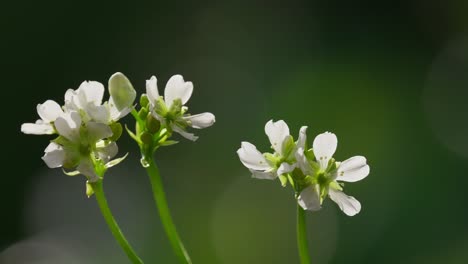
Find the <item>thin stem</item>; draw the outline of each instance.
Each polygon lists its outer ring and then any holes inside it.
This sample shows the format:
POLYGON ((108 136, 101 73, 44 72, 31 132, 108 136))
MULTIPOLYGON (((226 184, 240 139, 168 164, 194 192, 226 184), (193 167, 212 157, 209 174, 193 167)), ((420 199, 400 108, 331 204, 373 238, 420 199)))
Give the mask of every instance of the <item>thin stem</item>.
POLYGON ((299 254, 300 262, 302 264, 309 264, 311 263, 309 254, 308 250, 307 235, 306 231, 305 212, 302 207, 298 204, 297 207, 297 242, 299 254))
POLYGON ((168 207, 161 177, 157 166, 152 158, 148 157, 148 163, 146 169, 150 179, 153 192, 154 199, 157 205, 160 217, 166 233, 169 239, 175 253, 181 262, 191 264, 191 260, 177 232, 176 228, 174 224, 168 207))
POLYGON ((91 184, 93 188, 96 199, 101 210, 102 214, 106 221, 108 226, 112 233, 114 237, 127 255, 130 260, 135 264, 143 264, 143 262, 137 255, 124 236, 113 216, 110 210, 106 200, 102 185, 102 181, 91 184))

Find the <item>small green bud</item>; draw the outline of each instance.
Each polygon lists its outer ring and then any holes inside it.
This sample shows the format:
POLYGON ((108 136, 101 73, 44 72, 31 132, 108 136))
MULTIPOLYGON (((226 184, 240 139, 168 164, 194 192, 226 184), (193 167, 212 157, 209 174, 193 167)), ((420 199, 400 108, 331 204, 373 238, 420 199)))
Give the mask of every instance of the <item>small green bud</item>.
POLYGON ((126 76, 119 72, 117 72, 110 77, 108 85, 110 94, 115 104, 116 108, 120 111, 132 105, 136 97, 136 92, 132 85, 126 76))
POLYGON ((86 185, 86 194, 89 199, 94 193, 94 191, 92 186, 87 180, 86 185))
POLYGON ((112 123, 109 125, 111 129, 113 134, 112 135, 112 136, 108 139, 112 141, 116 141, 121 137, 123 130, 122 125, 119 123, 112 123))
POLYGON ((141 108, 139 112, 138 113, 139 117, 143 120, 147 117, 148 113, 148 109, 144 108, 141 108))
POLYGON ((149 104, 149 100, 146 94, 142 94, 140 98, 140 106, 143 108, 147 108, 148 104, 149 104))
POLYGON ((151 145, 153 142, 153 137, 150 133, 146 132, 145 133, 144 131, 140 137, 141 141, 145 144, 147 145, 151 145))
POLYGON ((157 133, 159 130, 161 126, 160 121, 155 118, 154 118, 152 114, 148 114, 146 118, 146 127, 149 132, 153 134, 157 133))

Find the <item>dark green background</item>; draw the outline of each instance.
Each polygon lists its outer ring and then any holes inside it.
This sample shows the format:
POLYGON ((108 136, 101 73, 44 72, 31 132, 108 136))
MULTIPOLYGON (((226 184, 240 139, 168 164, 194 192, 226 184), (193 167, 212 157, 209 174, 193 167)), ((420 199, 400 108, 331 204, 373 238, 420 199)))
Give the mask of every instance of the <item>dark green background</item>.
MULTIPOLYGON (((309 139, 326 130, 336 133, 340 142, 335 158, 342 160, 357 154, 366 156, 371 168, 371 175, 362 182, 346 185, 345 191, 361 201, 363 208, 358 216, 348 217, 339 211, 336 205, 328 201, 321 212, 308 214, 311 250, 315 263, 468 263, 468 196, 466 192, 468 164, 468 7, 465 1, 327 1, 273 1, 193 2, 154 1, 145 4, 87 1, 22 1, 2 8, 1 19, 3 151, 1 190, 0 263, 91 263, 126 263, 125 257, 107 230, 94 200, 85 198, 83 177, 68 178, 58 170, 49 170, 40 158, 48 141, 47 136, 28 136, 20 133, 20 124, 37 119, 35 106, 50 98, 62 103, 65 89, 78 87, 84 79, 105 82, 113 72, 120 71, 128 76, 139 93, 144 92, 144 82, 152 75, 157 75, 160 93, 170 75, 179 73, 196 85, 189 106, 192 113, 210 111, 216 115, 217 123, 211 128, 196 132, 201 137, 195 144, 184 139, 178 145, 158 151, 156 157, 162 172, 172 212, 182 237, 195 263, 298 263, 295 242, 295 205, 292 189, 282 189, 278 182, 252 180, 235 153, 241 141, 250 141, 263 151, 268 151, 268 141, 262 129, 269 119, 285 119, 295 138, 301 125, 309 125, 309 139)), ((110 204, 125 233, 147 263, 176 263, 151 201, 151 193, 144 171, 139 165, 137 148, 127 135, 120 142, 121 153, 130 152, 130 159, 107 173, 106 186, 110 204)), ((123 122, 134 126, 130 116, 123 122)))

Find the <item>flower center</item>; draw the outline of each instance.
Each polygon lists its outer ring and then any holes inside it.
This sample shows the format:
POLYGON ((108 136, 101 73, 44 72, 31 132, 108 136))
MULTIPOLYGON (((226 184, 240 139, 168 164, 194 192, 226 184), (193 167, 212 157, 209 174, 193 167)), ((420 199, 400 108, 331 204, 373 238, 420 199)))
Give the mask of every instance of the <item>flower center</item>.
POLYGON ((330 179, 326 176, 324 172, 320 172, 317 176, 317 183, 321 186, 325 186, 329 183, 330 179))

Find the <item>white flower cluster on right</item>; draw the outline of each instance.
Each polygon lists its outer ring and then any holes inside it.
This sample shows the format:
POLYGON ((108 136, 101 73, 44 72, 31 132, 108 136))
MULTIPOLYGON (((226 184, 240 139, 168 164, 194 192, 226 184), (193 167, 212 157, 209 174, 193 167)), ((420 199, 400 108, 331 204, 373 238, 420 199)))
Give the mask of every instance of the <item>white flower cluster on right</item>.
POLYGON ((361 211, 361 203, 353 197, 346 195, 343 191, 344 182, 357 182, 368 176, 370 169, 364 156, 354 156, 342 162, 338 162, 333 158, 338 142, 335 134, 328 132, 323 133, 316 136, 310 149, 306 145, 306 133, 307 127, 302 127, 297 141, 295 143, 289 133, 289 129, 286 123, 282 120, 275 122, 270 120, 265 127, 265 131, 270 140, 274 153, 260 153, 253 144, 246 142, 242 142, 241 147, 237 152, 242 163, 251 171, 254 178, 265 179, 274 179, 278 177, 284 187, 289 182, 295 191, 298 204, 305 210, 317 211, 321 209, 321 205, 327 196, 336 203, 345 214, 353 216, 361 211))

